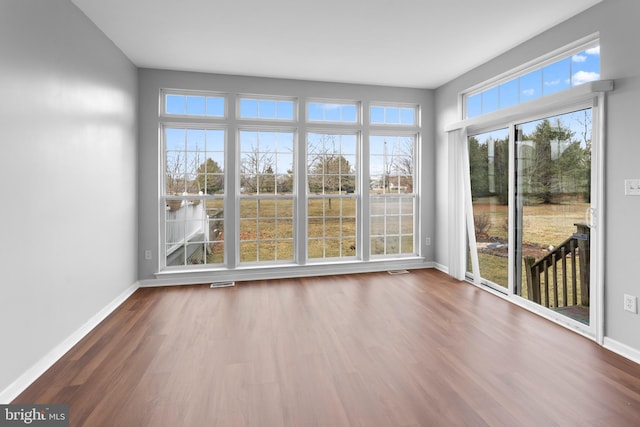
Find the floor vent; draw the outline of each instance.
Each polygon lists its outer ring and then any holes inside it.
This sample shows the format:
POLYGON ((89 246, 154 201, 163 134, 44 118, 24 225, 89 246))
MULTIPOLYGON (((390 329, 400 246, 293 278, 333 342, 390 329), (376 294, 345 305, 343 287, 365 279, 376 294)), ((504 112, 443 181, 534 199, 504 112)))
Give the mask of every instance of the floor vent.
POLYGON ((214 282, 210 284, 210 288, 230 287, 236 286, 234 281, 222 281, 220 282, 214 282))
POLYGON ((410 272, 407 270, 392 270, 388 271, 388 274, 393 275, 403 274, 407 274, 410 272))

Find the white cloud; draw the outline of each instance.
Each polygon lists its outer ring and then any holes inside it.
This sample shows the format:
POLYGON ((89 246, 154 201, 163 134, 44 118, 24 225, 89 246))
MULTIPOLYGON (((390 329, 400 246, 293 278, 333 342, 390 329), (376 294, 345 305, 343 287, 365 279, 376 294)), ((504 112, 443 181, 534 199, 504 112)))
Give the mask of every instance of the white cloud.
POLYGON ((526 96, 533 96, 535 93, 535 89, 526 89, 522 91, 522 94, 526 96))
POLYGON ((556 79, 558 80, 549 81, 545 81, 544 84, 546 86, 555 86, 559 84, 560 84, 560 79, 556 79))
POLYGON ((600 53, 600 46, 596 46, 596 47, 588 49, 584 52, 587 53, 589 55, 599 55, 600 53))
POLYGON ((585 62, 587 59, 587 57, 588 56, 576 54, 578 55, 573 55, 572 60, 573 62, 580 63, 585 62))
POLYGON ((600 78, 600 74, 596 72, 579 71, 574 74, 572 78, 574 86, 578 85, 592 81, 599 80, 600 78))

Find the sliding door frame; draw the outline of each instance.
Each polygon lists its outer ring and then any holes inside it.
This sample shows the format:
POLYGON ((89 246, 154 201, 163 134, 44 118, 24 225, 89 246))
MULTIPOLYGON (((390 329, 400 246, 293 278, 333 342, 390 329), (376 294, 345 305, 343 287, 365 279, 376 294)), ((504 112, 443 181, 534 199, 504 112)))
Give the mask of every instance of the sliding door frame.
MULTIPOLYGON (((599 81, 587 84, 544 98, 497 112, 463 121, 447 127, 446 131, 465 129, 465 135, 476 135, 498 129, 509 129, 509 227, 508 231, 509 253, 508 288, 497 290, 483 281, 478 270, 477 253, 473 264, 471 277, 467 272, 466 278, 476 285, 489 288, 497 294, 544 317, 571 329, 602 344, 604 337, 604 290, 603 286, 604 238, 604 173, 606 92, 613 90, 613 81, 599 81), (566 317, 519 296, 515 292, 515 253, 513 245, 515 241, 515 172, 515 125, 579 110, 592 108, 591 175, 591 197, 592 217, 591 252, 590 321, 588 326, 566 317)), ((471 194, 468 170, 468 147, 462 151, 464 158, 462 164, 467 166, 463 189, 465 196, 465 224, 458 224, 467 230, 465 234, 469 237, 473 229, 473 214, 468 212, 471 207, 471 194)), ((478 251, 474 238, 468 239, 470 252, 478 251)), ((461 255, 466 259, 466 248, 458 248, 461 255)))

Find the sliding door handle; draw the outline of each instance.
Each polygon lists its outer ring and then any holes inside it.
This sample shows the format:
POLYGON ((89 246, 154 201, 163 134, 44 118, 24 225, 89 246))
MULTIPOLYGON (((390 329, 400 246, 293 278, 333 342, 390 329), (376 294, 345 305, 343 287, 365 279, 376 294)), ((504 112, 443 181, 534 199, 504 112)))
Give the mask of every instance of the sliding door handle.
POLYGON ((592 207, 590 207, 585 210, 585 223, 588 228, 594 228, 595 226, 594 219, 596 215, 596 209, 592 207))

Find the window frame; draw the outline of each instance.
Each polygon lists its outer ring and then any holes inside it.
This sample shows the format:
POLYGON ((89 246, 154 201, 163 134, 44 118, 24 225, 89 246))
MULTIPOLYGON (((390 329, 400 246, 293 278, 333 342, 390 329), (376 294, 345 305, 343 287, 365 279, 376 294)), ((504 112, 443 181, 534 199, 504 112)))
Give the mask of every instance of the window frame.
POLYGON ((217 121, 228 120, 228 107, 229 103, 228 94, 224 92, 177 89, 170 89, 166 88, 160 90, 159 109, 159 117, 161 122, 167 119, 183 120, 187 120, 190 122, 194 120, 217 121), (167 97, 172 95, 179 96, 184 96, 186 101, 186 97, 192 96, 205 98, 205 112, 206 110, 206 98, 219 98, 223 100, 223 116, 200 114, 176 113, 167 113, 167 97))
MULTIPOLYGON (((412 175, 412 192, 408 193, 394 192, 384 192, 380 194, 373 194, 369 191, 369 221, 373 223, 373 218, 382 216, 385 220, 384 231, 383 235, 374 234, 372 230, 372 223, 370 226, 368 237, 371 242, 374 237, 383 237, 384 241, 384 253, 380 254, 375 254, 371 245, 369 256, 373 259, 383 259, 409 257, 413 257, 418 256, 420 244, 419 233, 419 221, 416 220, 418 211, 419 165, 418 159, 420 135, 419 131, 397 131, 386 129, 377 129, 370 133, 368 143, 370 148, 372 142, 370 137, 390 137, 397 138, 408 137, 412 138, 413 171, 412 175), (397 234, 400 244, 398 253, 391 253, 387 252, 387 239, 388 235, 386 225, 386 215, 387 199, 398 198, 401 205, 401 199, 412 199, 412 253, 406 253, 402 252, 402 244, 403 236, 409 236, 402 233, 402 217, 407 216, 400 212, 395 216, 399 216, 399 230, 397 234), (371 208, 374 199, 385 199, 385 215, 374 215, 373 210, 371 208)), ((369 148, 369 159, 379 154, 372 154, 369 148)), ((369 168, 368 178, 371 183, 371 168, 369 168)))
MULTIPOLYGON (((336 265, 342 263, 363 263, 362 269, 371 260, 369 235, 370 229, 368 186, 364 185, 369 175, 368 135, 372 132, 394 133, 405 132, 416 136, 415 149, 419 151, 420 137, 420 105, 412 102, 397 102, 385 101, 384 105, 392 107, 410 107, 414 109, 415 125, 395 123, 371 125, 363 115, 370 102, 365 98, 352 100, 312 97, 300 92, 300 96, 260 95, 237 92, 161 89, 159 93, 159 139, 158 212, 159 240, 158 259, 159 275, 190 273, 200 271, 229 271, 222 276, 235 276, 234 271, 243 271, 244 276, 252 270, 264 272, 268 269, 299 268, 309 265, 321 270, 323 265, 336 265), (294 140, 293 153, 286 153, 286 169, 292 157, 293 175, 293 193, 260 195, 261 199, 287 199, 286 206, 278 205, 278 211, 287 215, 285 228, 282 235, 286 260, 277 260, 257 258, 254 263, 247 259, 240 261, 241 201, 257 199, 252 195, 244 195, 241 191, 241 153, 240 136, 242 131, 267 131, 292 132, 294 140), (224 130, 224 190, 222 194, 175 194, 167 189, 165 180, 167 153, 165 128, 210 130, 215 129, 224 130), (307 135, 314 134, 355 135, 355 148, 351 139, 344 153, 350 164, 347 181, 342 181, 344 190, 354 181, 353 192, 328 190, 335 205, 332 211, 313 209, 316 218, 333 217, 334 210, 344 220, 341 224, 329 219, 328 228, 323 228, 321 238, 333 252, 323 252, 322 257, 311 257, 307 242, 309 226, 307 216, 315 199, 327 200, 329 195, 316 195, 307 193, 309 178, 308 168, 307 135), (162 210, 171 198, 186 203, 215 200, 217 212, 223 209, 223 225, 211 227, 224 232, 223 262, 201 265, 182 260, 177 266, 167 259, 167 218, 162 210), (166 113, 166 94, 185 96, 211 96, 223 98, 225 117, 166 113), (294 120, 258 117, 239 117, 241 99, 293 101, 294 120), (348 106, 347 117, 355 118, 355 122, 307 121, 307 107, 311 103, 348 106), (291 200, 293 204, 293 217, 289 212, 291 200), (352 240, 357 249, 350 249, 352 240), (293 230, 288 229, 292 218, 293 230), (343 202, 353 199, 353 204, 343 202), (335 210, 338 204, 343 210, 335 210), (328 242, 335 237, 337 242, 328 242)), ((415 256, 409 262, 406 257, 391 256, 384 261, 396 261, 399 268, 420 265, 423 245, 415 238, 415 256)), ((419 185, 416 174, 414 208, 417 218, 413 233, 418 233, 420 204, 418 200, 419 185)), ((255 222, 261 221, 260 212, 246 205, 247 217, 255 222)), ((264 218, 271 222, 275 214, 269 205, 264 218)), ((199 150, 189 142, 185 150, 199 150)), ((194 170, 190 163, 182 159, 189 171, 194 170)), ((221 253, 214 250, 215 260, 219 262, 221 253)), ((212 158, 219 162, 220 154, 213 153, 212 158)), ((270 230, 266 235, 258 235, 273 240, 270 230)), ((416 150, 416 167, 419 167, 419 154, 416 150)), ((189 178, 180 185, 193 184, 189 178)), ((290 187, 283 177, 282 181, 288 191, 290 187)), ((208 191, 218 191, 215 183, 208 191)), ((217 171, 210 176, 216 179, 217 171)))
POLYGON ((304 121, 309 125, 317 125, 321 126, 325 125, 338 126, 359 126, 362 122, 362 101, 339 99, 315 98, 309 98, 305 100, 304 111, 304 121), (351 106, 355 107, 356 117, 355 121, 333 120, 313 120, 309 118, 310 108, 310 104, 318 104, 326 106, 336 105, 337 106, 351 106))
MULTIPOLYGON (((343 260, 354 260, 359 258, 358 243, 361 239, 362 233, 362 226, 361 187, 360 182, 362 178, 361 161, 362 132, 355 127, 347 128, 336 128, 329 124, 325 127, 319 127, 307 128, 304 136, 305 146, 304 200, 306 216, 307 242, 305 252, 306 262, 312 264, 343 260), (309 170, 309 134, 324 135, 355 136, 355 162, 354 166, 355 186, 353 193, 337 194, 314 194, 310 191, 309 170), (315 240, 327 241, 327 236, 323 233, 323 237, 313 238, 309 237, 309 220, 313 218, 326 218, 327 215, 310 217, 309 208, 310 200, 323 200, 323 205, 326 199, 335 199, 340 200, 340 216, 329 216, 333 218, 340 218, 340 223, 342 227, 342 209, 344 200, 353 200, 355 204, 354 208, 355 234, 353 244, 356 248, 353 255, 346 256, 342 254, 342 243, 343 239, 342 230, 339 237, 329 236, 329 240, 340 239, 340 256, 334 257, 324 256, 326 247, 323 243, 323 257, 310 257, 309 242, 315 240)), ((344 156, 341 150, 339 156, 344 156)), ((323 231, 326 231, 324 225, 323 220, 323 231)))
POLYGON ((570 68, 569 83, 569 87, 562 90, 544 94, 544 69, 552 65, 558 64, 567 59, 571 59, 574 55, 595 47, 600 47, 600 41, 599 34, 595 33, 564 46, 549 53, 467 89, 463 91, 459 94, 459 116, 461 120, 466 120, 471 119, 525 103, 535 99, 544 98, 562 92, 580 85, 573 82, 573 75, 570 68), (499 87, 515 80, 518 81, 519 94, 518 92, 518 102, 501 108, 498 94, 498 105, 497 109, 480 113, 472 117, 468 117, 468 100, 473 97, 480 96, 484 93, 494 89, 499 89, 499 87), (519 79, 537 71, 541 72, 541 93, 536 97, 522 101, 520 100, 521 90, 519 79))
POLYGON ((260 94, 237 94, 236 98, 235 119, 242 122, 251 121, 279 123, 294 123, 298 122, 298 98, 293 96, 262 95, 260 94), (291 119, 287 118, 278 118, 277 116, 272 118, 268 117, 243 117, 241 114, 241 104, 242 100, 252 100, 258 102, 258 109, 260 101, 271 101, 276 102, 276 113, 277 111, 277 102, 281 101, 286 102, 292 102, 292 108, 293 116, 291 119))
MULTIPOLYGON (((226 264, 225 247, 228 242, 224 239, 215 241, 223 243, 223 260, 219 263, 205 263, 189 264, 187 256, 184 263, 176 265, 167 265, 169 243, 167 239, 167 224, 172 223, 167 218, 167 212, 174 210, 171 203, 180 202, 178 209, 190 206, 194 207, 200 204, 206 209, 207 201, 221 201, 223 206, 227 197, 228 184, 226 162, 223 166, 223 177, 224 181, 222 194, 179 194, 170 194, 167 190, 167 133, 167 129, 198 130, 206 131, 211 130, 223 132, 223 144, 224 150, 223 155, 225 159, 228 145, 228 131, 226 126, 212 123, 207 124, 188 122, 161 121, 159 128, 161 145, 160 149, 161 153, 160 190, 160 234, 160 246, 161 250, 160 265, 161 269, 176 270, 202 265, 215 268, 226 264)), ((179 246, 188 244, 185 235, 182 243, 173 245, 172 254, 179 246)), ((209 239, 203 242, 203 244, 210 242, 215 243, 209 239)), ((185 147, 184 153, 188 152, 185 147)), ((225 220, 223 216, 223 226, 225 220)))
POLYGON ((404 128, 410 128, 414 127, 417 128, 421 127, 420 122, 420 106, 416 104, 406 103, 384 102, 371 101, 369 105, 368 123, 373 127, 385 127, 396 126, 404 128), (410 124, 398 122, 399 123, 379 122, 372 122, 371 117, 373 108, 384 108, 384 113, 385 117, 387 108, 409 109, 413 110, 413 120, 415 122, 410 124))
MULTIPOLYGON (((241 249, 243 241, 239 232, 236 237, 236 257, 238 266, 261 266, 296 263, 297 261, 297 247, 299 243, 296 232, 297 228, 296 209, 298 202, 297 180, 298 168, 296 162, 298 139, 298 131, 296 127, 276 126, 243 125, 238 127, 236 139, 237 143, 236 157, 238 170, 236 174, 236 178, 238 183, 235 196, 236 204, 236 214, 234 219, 237 221, 238 230, 241 231, 242 224, 243 220, 255 219, 258 224, 262 218, 257 210, 255 218, 242 217, 242 200, 254 200, 258 201, 265 200, 272 200, 277 204, 277 200, 292 200, 292 215, 291 219, 292 223, 292 258, 288 260, 260 260, 259 249, 258 250, 260 239, 250 240, 256 242, 257 248, 257 261, 242 261, 241 256, 241 249), (279 194, 277 191, 277 185, 274 193, 264 194, 243 194, 241 190, 242 162, 242 146, 241 132, 272 132, 291 133, 293 142, 292 153, 293 187, 291 193, 285 193, 279 194)), ((284 241, 289 239, 278 239, 275 235, 272 242, 284 241)), ((273 217, 274 222, 277 222, 278 217, 273 217)))

